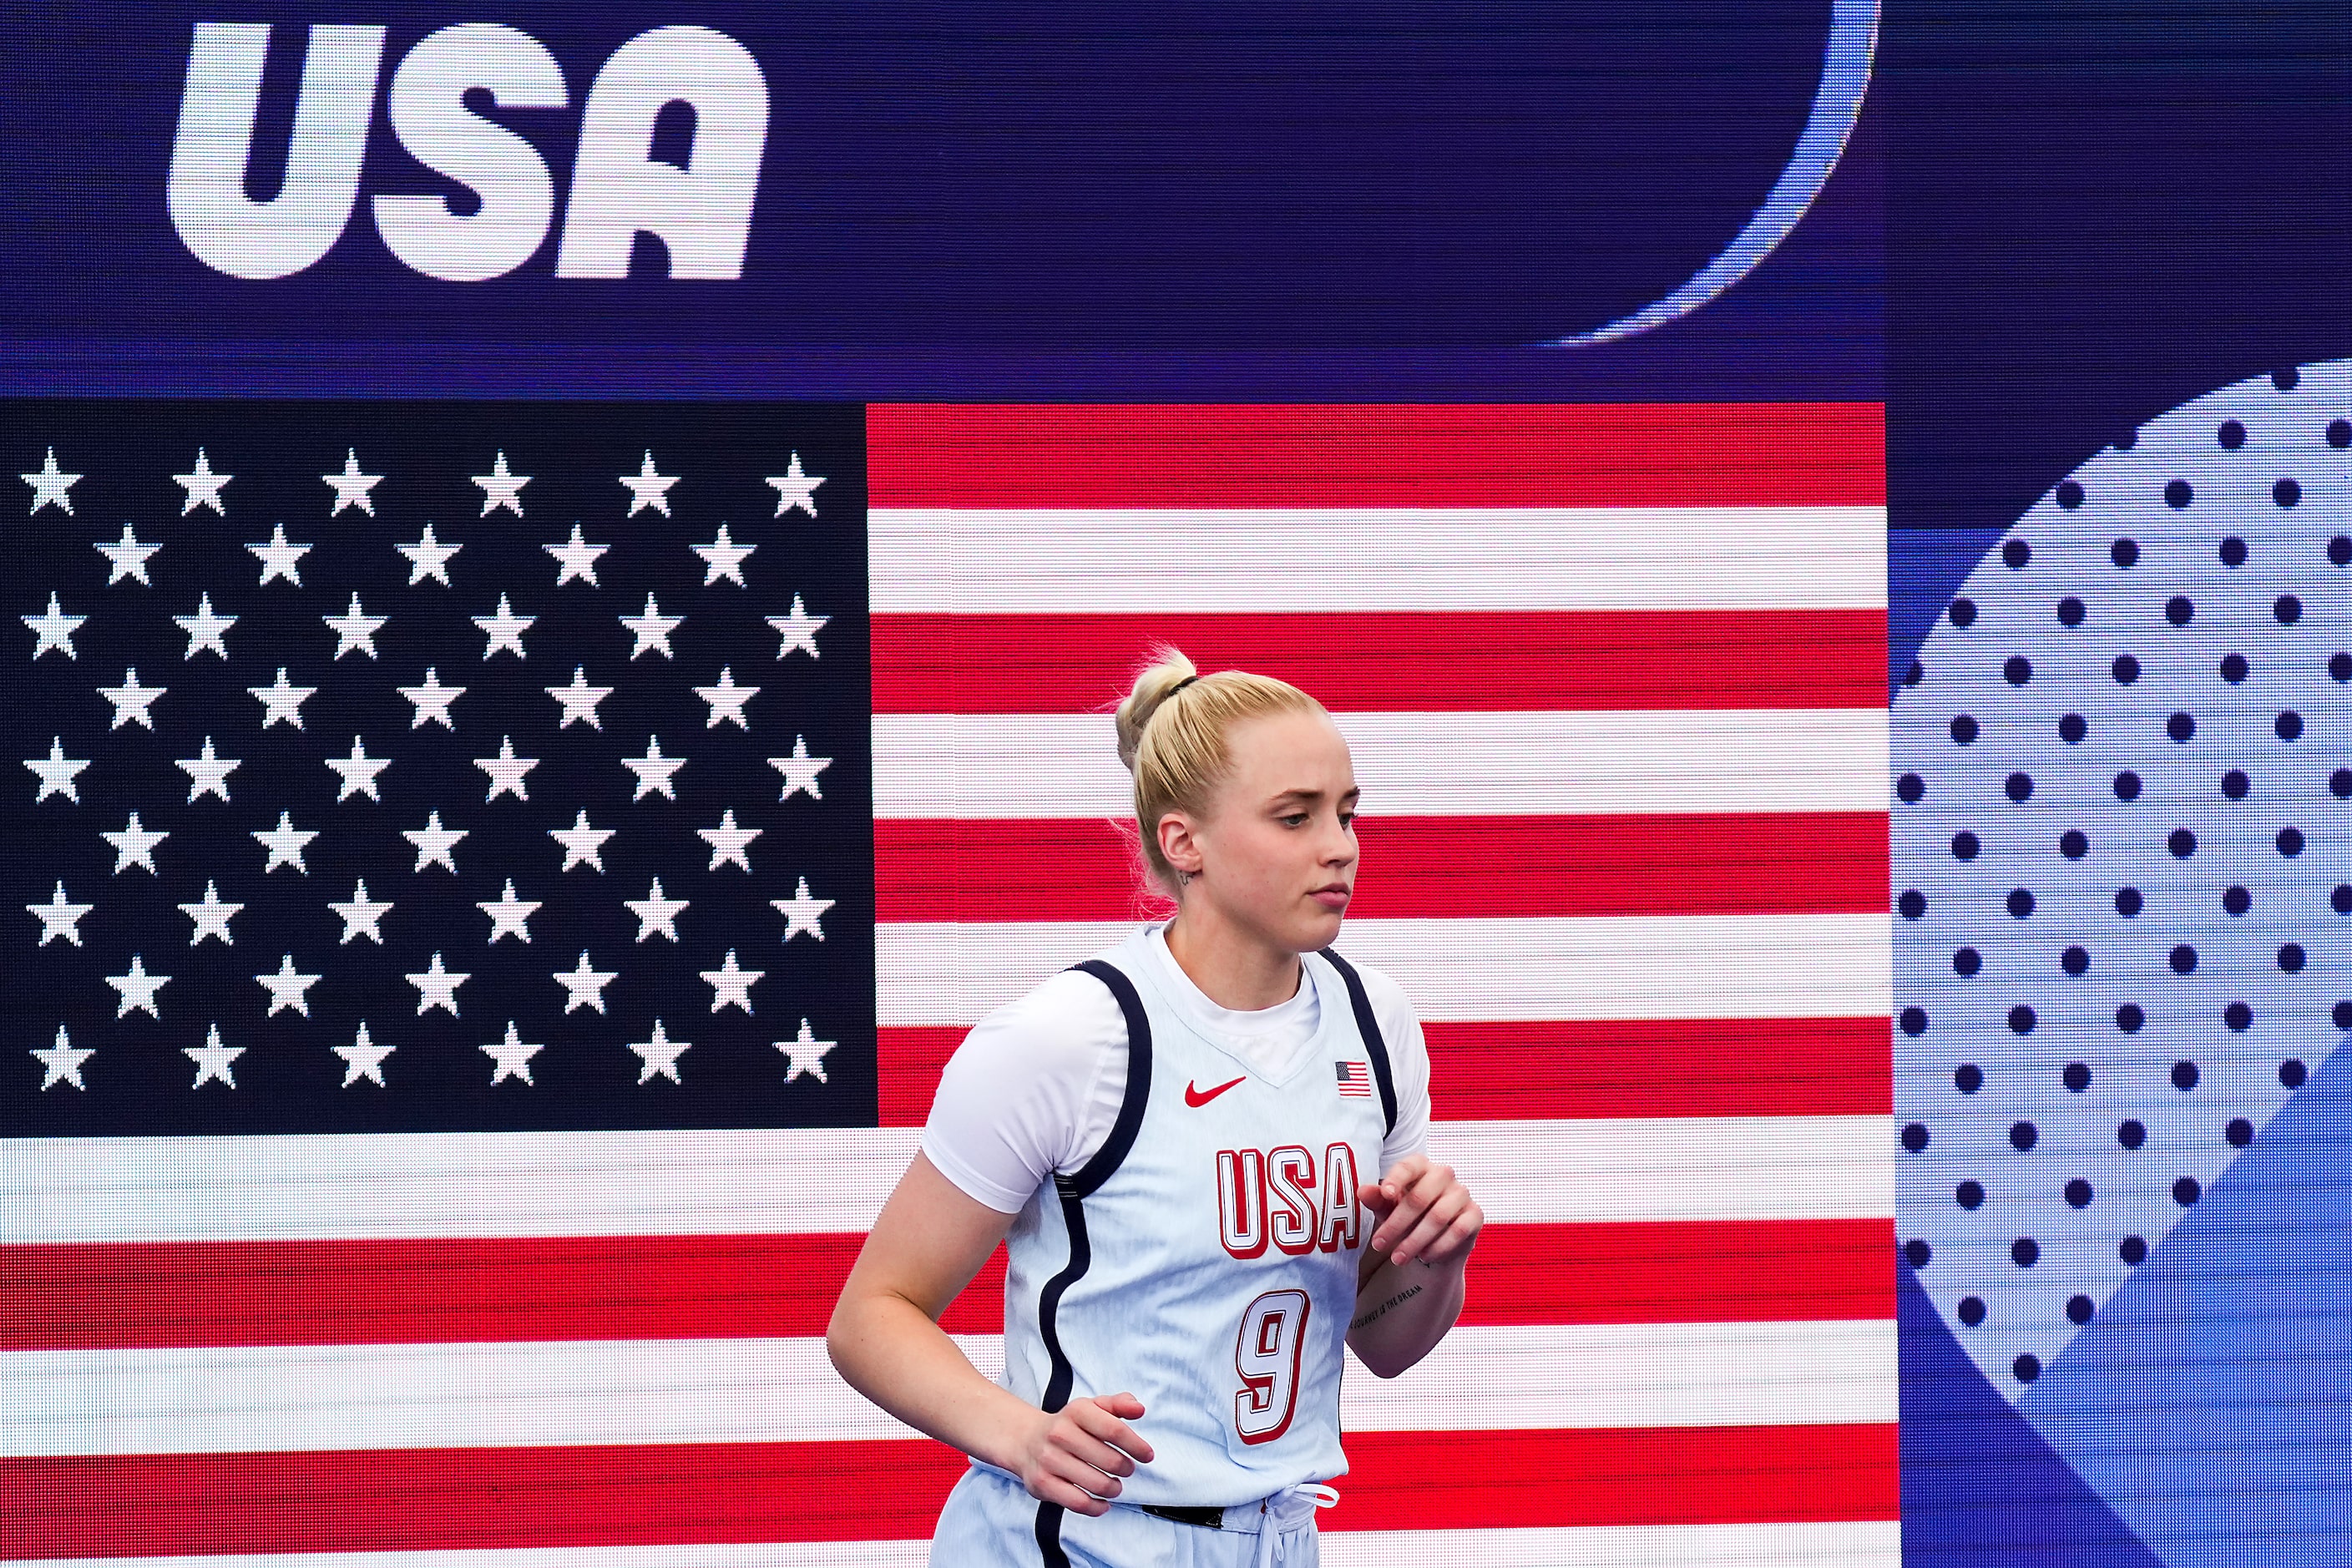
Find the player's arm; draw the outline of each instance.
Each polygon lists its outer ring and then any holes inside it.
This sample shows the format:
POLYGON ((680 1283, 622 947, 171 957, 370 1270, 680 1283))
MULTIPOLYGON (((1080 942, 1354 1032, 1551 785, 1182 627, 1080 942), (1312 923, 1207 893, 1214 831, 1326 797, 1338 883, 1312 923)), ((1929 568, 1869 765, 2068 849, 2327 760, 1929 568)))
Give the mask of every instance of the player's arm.
POLYGON ((1413 1153, 1393 1163, 1376 1188, 1363 1189, 1359 1198, 1374 1217, 1374 1229, 1360 1257, 1359 1290, 1346 1342, 1367 1369, 1384 1378, 1397 1376, 1424 1357, 1454 1324, 1463 1305, 1466 1261, 1483 1223, 1483 1213, 1451 1168, 1413 1153))
POLYGON ((1149 1462, 1153 1450, 1126 1424, 1144 1413, 1132 1394, 1076 1398, 1058 1413, 1041 1412, 981 1374, 937 1321, 1006 1234, 1013 1217, 966 1194, 919 1152, 877 1220, 842 1290, 827 1331, 827 1348, 836 1370, 859 1392, 908 1425, 1022 1479, 1033 1496, 1079 1512, 1100 1515, 1139 1462, 1149 1462))

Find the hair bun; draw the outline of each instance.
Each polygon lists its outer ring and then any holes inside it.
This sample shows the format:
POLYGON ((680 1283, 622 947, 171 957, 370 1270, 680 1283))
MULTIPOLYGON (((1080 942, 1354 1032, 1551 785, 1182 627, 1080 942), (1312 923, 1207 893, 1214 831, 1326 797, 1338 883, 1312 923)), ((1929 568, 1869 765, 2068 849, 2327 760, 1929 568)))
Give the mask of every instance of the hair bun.
POLYGON ((1198 670, 1185 655, 1170 646, 1155 650, 1154 662, 1139 673, 1127 698, 1118 706, 1116 716, 1118 753, 1122 763, 1132 773, 1144 731, 1160 707, 1182 686, 1200 678, 1198 670))

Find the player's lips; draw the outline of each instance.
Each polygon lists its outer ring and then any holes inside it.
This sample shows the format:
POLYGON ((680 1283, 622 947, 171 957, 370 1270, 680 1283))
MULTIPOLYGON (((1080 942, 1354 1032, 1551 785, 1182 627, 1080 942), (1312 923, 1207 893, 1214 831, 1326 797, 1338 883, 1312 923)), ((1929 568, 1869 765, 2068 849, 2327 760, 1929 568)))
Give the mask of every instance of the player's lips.
POLYGON ((1336 910, 1344 909, 1351 898, 1351 888, 1345 884, 1331 884, 1310 891, 1309 896, 1326 908, 1336 910))

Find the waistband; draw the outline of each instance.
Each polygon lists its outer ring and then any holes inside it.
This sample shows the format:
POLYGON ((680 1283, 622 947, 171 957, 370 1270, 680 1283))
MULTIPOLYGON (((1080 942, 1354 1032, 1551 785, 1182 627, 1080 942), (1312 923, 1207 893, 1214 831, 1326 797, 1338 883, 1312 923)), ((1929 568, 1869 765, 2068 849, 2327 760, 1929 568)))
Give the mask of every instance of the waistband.
POLYGON ((1261 1499, 1228 1507, 1194 1507, 1149 1504, 1136 1505, 1141 1512, 1189 1526, 1276 1537, 1311 1526, 1318 1510, 1336 1505, 1340 1494, 1326 1484, 1307 1482, 1286 1488, 1261 1499))

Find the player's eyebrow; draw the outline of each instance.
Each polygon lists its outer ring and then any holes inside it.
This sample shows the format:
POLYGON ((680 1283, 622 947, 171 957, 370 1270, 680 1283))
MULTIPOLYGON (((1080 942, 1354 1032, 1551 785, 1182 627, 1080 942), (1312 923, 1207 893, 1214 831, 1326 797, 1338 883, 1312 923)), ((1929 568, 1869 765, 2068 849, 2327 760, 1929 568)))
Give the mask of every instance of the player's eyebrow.
MULTIPOLYGON (((1271 798, 1269 804, 1277 805, 1291 801, 1310 805, 1318 803, 1327 798, 1325 793, 1318 789, 1307 788, 1294 788, 1280 792, 1271 798)), ((1354 786, 1342 793, 1339 798, 1343 803, 1357 799, 1360 794, 1360 786, 1354 786)))

